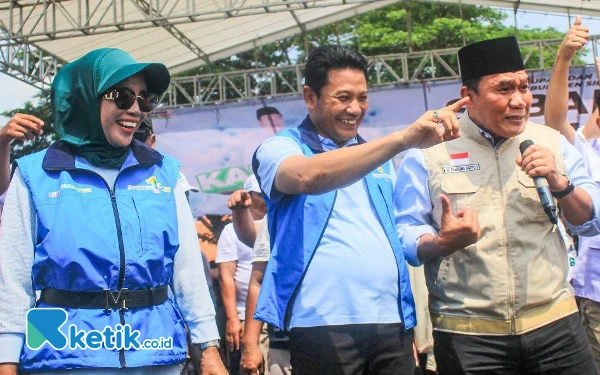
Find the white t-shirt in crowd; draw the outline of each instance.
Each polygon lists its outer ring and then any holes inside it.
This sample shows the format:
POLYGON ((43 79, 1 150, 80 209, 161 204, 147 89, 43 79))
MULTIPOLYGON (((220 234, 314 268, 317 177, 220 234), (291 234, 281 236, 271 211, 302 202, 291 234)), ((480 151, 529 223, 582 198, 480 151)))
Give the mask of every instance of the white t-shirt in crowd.
POLYGON ((225 226, 219 238, 216 259, 216 263, 222 263, 236 261, 237 263, 234 278, 236 290, 236 301, 238 316, 241 320, 245 319, 245 307, 248 291, 248 287, 251 273, 252 249, 244 244, 238 239, 233 227, 232 223, 225 226))
POLYGON ((266 215, 258 222, 259 228, 252 251, 252 263, 257 262, 268 262, 270 257, 270 236, 268 230, 268 226, 267 217, 266 215))

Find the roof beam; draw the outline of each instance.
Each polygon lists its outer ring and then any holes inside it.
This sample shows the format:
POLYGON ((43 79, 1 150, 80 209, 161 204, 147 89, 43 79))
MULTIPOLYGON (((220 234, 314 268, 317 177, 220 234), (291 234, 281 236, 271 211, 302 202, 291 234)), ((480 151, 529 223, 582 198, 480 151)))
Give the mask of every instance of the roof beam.
POLYGON ((226 1, 220 6, 198 10, 201 0, 182 1, 166 10, 169 0, 154 0, 156 8, 140 6, 144 0, 96 0, 93 10, 89 9, 89 0, 47 0, 43 1, 21 0, 0 0, 0 14, 8 12, 10 39, 27 39, 30 43, 69 38, 91 34, 101 34, 137 30, 166 25, 172 26, 202 21, 278 12, 287 12, 312 8, 320 8, 338 5, 349 5, 375 2, 378 0, 261 0, 260 4, 246 1, 236 2, 226 1), (125 12, 127 2, 144 9, 142 13, 125 12), (56 23, 57 14, 66 21, 60 25, 56 23), (163 9, 158 13, 156 9, 163 9))
MULTIPOLYGON (((37 46, 51 40, 144 29, 162 27, 194 54, 190 59, 177 65, 168 67, 172 73, 176 73, 259 46, 377 8, 400 0, 217 0, 123 0, 0 0, 0 70, 37 87, 44 87, 48 85, 64 61, 37 46), (297 17, 293 17, 296 24, 270 34, 258 36, 251 41, 243 41, 223 49, 212 52, 208 55, 196 43, 178 30, 177 25, 207 20, 277 12, 288 12, 295 16, 302 10, 343 4, 351 5, 334 14, 303 22, 297 17)), ((518 2, 519 10, 528 10, 600 16, 600 3, 591 1, 539 0, 461 0, 462 4, 470 5, 493 6, 512 9, 518 2)), ((458 0, 417 0, 444 3, 457 3, 458 0)), ((439 58, 436 54, 428 58, 430 62, 439 58)))
MULTIPOLYGON (((8 39, 26 39, 31 43, 56 39, 68 38, 91 34, 97 34, 136 30, 168 25, 169 29, 179 24, 277 12, 284 12, 337 5, 348 5, 373 2, 377 0, 263 0, 259 3, 251 1, 214 1, 214 7, 200 6, 206 2, 199 0, 177 1, 167 10, 170 0, 153 0, 154 8, 147 6, 148 2, 143 0, 96 0, 92 10, 89 0, 0 0, 0 14, 8 11, 8 39), (143 14, 124 11, 128 2, 144 9, 143 14), (59 25, 56 21, 61 15, 65 22, 59 25)), ((563 0, 461 0, 466 5, 493 6, 512 9, 517 5, 520 10, 534 10, 570 14, 577 14, 600 17, 600 5, 594 2, 579 2, 572 4, 563 0)), ((456 0, 418 0, 434 2, 456 3, 456 0)), ((192 48, 186 40, 185 45, 192 48)))
MULTIPOLYGON (((195 43, 179 30, 176 26, 165 20, 161 22, 157 21, 153 21, 154 26, 158 26, 163 28, 177 40, 191 51, 199 58, 203 60, 208 65, 210 62, 208 55, 195 43)), ((146 14, 152 14, 158 17, 161 17, 161 9, 157 9, 153 10, 150 4, 145 0, 133 0, 138 8, 139 9, 146 14)), ((168 2, 165 2, 162 9, 166 6, 168 2)))
POLYGON ((22 81, 40 89, 48 89, 54 77, 62 65, 66 63, 50 53, 31 44, 24 43, 6 38, 7 32, 0 25, 0 71, 22 81))
MULTIPOLYGON (((296 65, 182 77, 172 78, 171 86, 161 103, 163 107, 182 107, 210 105, 269 97, 280 97, 301 94, 301 81, 304 64, 296 65)), ((457 63, 459 47, 437 50, 366 57, 370 63, 368 71, 370 86, 385 86, 460 79, 460 71, 457 63)), ((539 58, 543 49, 551 48, 558 49, 563 39, 548 39, 542 40, 519 42, 525 62, 533 65, 529 72, 534 72, 549 69, 544 64, 543 58, 539 58)), ((590 37, 591 52, 596 56, 600 42, 600 35, 594 35, 590 37)))

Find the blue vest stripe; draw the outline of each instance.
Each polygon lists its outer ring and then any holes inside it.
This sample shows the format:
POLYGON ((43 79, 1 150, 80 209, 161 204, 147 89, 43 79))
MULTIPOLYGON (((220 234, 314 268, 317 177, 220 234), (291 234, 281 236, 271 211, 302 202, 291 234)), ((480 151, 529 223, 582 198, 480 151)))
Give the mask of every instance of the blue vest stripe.
MULTIPOLYGON (((321 240, 335 202, 336 191, 316 195, 286 195, 276 203, 272 203, 269 197, 265 197, 268 209, 268 222, 271 239, 271 258, 267 265, 254 317, 283 329, 287 328, 290 318, 289 314, 294 296, 321 240)), ((394 216, 391 211, 393 195, 392 181, 381 179, 375 180, 370 173, 366 177, 369 197, 375 208, 377 216, 390 242, 398 266, 400 295, 398 301, 403 322, 407 330, 416 324, 414 301, 402 248, 394 225, 394 216)), ((308 116, 297 129, 287 129, 275 135, 292 138, 297 143, 308 158, 323 151, 313 125, 308 116)), ((377 169, 389 174, 390 163, 386 163, 377 169)), ((253 159, 253 169, 256 176, 259 163, 255 155, 253 159)), ((359 136, 359 143, 365 142, 359 136)))

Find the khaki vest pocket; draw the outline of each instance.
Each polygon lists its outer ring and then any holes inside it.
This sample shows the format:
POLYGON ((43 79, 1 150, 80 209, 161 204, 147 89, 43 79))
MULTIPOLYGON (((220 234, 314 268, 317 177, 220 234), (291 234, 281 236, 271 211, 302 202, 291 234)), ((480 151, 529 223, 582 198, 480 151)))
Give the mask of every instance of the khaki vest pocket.
POLYGON ((517 176, 519 183, 521 202, 520 207, 524 215, 531 221, 547 221, 548 219, 544 211, 539 198, 533 179, 519 169, 517 172, 517 176))
POLYGON ((442 175, 440 187, 442 191, 450 200, 452 209, 455 214, 459 211, 471 206, 475 206, 476 200, 475 202, 476 192, 480 189, 482 182, 481 171, 472 171, 465 173, 454 173, 442 175))

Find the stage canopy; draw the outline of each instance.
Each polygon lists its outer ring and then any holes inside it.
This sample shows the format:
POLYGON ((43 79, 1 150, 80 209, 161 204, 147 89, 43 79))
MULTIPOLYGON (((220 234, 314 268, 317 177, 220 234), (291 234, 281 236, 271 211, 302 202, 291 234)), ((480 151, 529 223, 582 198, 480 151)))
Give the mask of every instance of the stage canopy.
MULTIPOLYGON (((116 47, 128 51, 139 61, 158 61, 164 63, 172 73, 177 73, 290 36, 391 4, 400 0, 374 1, 370 0, 107 0, 0 0, 0 71, 39 87, 48 86, 61 64, 72 61, 92 49, 103 47, 116 47)), ((518 10, 528 10, 600 17, 600 1, 562 0, 426 0, 437 2, 492 6, 518 10)))

